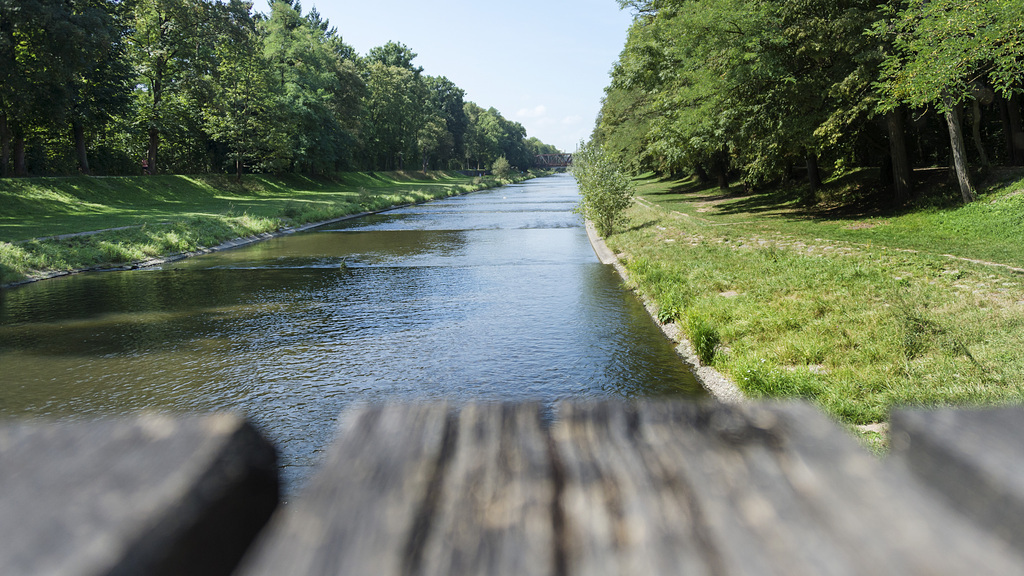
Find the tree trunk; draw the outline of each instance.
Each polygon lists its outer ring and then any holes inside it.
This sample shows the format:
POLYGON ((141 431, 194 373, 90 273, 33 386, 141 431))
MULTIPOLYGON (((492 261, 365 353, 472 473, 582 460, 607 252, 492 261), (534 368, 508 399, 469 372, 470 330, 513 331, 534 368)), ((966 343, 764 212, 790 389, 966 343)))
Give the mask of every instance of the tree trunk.
POLYGON ((973 106, 972 131, 973 141, 980 158, 981 165, 986 171, 991 166, 983 144, 981 133, 981 108, 978 99, 972 100, 973 106))
POLYGON ((24 177, 28 176, 28 172, 26 158, 26 145, 24 135, 20 134, 14 138, 14 175, 17 177, 24 177))
POLYGON ((73 135, 75 146, 76 155, 79 167, 79 171, 84 175, 89 175, 90 171, 87 154, 84 126, 81 120, 75 120, 72 125, 73 129, 73 135))
POLYGON ((151 127, 149 130, 149 142, 147 164, 147 173, 154 176, 157 172, 157 155, 160 138, 160 131, 155 127, 151 127))
POLYGON ((718 188, 722 190, 728 190, 728 179, 726 171, 723 165, 719 165, 716 175, 718 188))
POLYGON ((11 136, 8 127, 6 112, 0 113, 0 177, 8 178, 9 172, 8 168, 11 152, 11 136))
POLYGON ((912 170, 907 150, 904 126, 904 118, 902 109, 897 108, 886 114, 886 122, 888 130, 894 192, 894 198, 897 204, 902 204, 908 201, 913 193, 912 170))
POLYGON ((969 203, 976 199, 970 179, 966 157, 966 153, 960 121, 960 116, 956 106, 954 106, 951 98, 947 97, 945 103, 947 109, 945 113, 950 139, 954 166, 964 203, 969 203))
POLYGON ((808 183, 810 187, 810 193, 815 194, 822 185, 817 157, 815 153, 808 151, 806 155, 806 162, 808 183))
POLYGON ((1022 128, 1020 101, 1020 95, 1014 94, 1009 100, 1007 104, 1007 110, 1009 118, 1011 143, 1013 147, 1013 165, 1024 165, 1024 128, 1022 128))
POLYGON ((236 158, 236 182, 240 182, 242 178, 243 167, 243 163, 241 158, 236 158))
POLYGON ((1016 165, 1015 150, 1013 140, 1013 132, 1009 112, 1009 106, 1008 101, 997 94, 997 99, 1000 113, 1000 117, 1003 133, 1005 161, 1006 165, 1016 165))
POLYGON ((728 154, 727 147, 723 146, 722 150, 717 154, 714 163, 714 169, 719 189, 724 190, 728 190, 728 154))
POLYGON ((700 164, 696 164, 694 171, 700 183, 705 184, 710 182, 710 177, 704 168, 700 164))

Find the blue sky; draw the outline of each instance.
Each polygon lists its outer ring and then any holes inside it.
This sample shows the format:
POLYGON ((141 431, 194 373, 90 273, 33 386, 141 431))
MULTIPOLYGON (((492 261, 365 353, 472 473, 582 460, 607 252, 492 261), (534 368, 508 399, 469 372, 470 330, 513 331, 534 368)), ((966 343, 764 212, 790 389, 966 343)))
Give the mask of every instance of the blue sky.
POLYGON ((631 14, 620 10, 615 0, 521 0, 510 2, 455 0, 430 1, 394 0, 303 0, 303 12, 314 6, 360 54, 391 40, 402 42, 419 55, 414 63, 423 67, 426 75, 445 76, 466 91, 466 98, 485 108, 495 107, 508 119, 522 123, 529 134, 569 152, 575 149, 577 142, 590 136, 611 68, 624 44, 631 14))

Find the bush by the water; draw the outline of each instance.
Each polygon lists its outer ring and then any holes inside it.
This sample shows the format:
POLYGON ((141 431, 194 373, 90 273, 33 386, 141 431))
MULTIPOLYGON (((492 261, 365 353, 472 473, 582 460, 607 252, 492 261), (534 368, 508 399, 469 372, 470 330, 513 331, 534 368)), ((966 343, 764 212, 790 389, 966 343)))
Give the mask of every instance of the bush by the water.
POLYGON ((621 224, 625 210, 629 208, 633 199, 633 189, 631 180, 619 164, 598 145, 591 142, 580 146, 579 150, 573 155, 572 173, 577 181, 582 198, 574 210, 595 224, 598 234, 606 237, 614 231, 615 226, 621 224))

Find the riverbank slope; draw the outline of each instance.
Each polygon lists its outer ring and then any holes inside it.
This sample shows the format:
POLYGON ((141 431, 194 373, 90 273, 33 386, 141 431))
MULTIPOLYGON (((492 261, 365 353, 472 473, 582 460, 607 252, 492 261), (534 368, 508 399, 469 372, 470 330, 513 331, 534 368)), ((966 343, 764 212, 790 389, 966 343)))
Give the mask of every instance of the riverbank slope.
POLYGON ((295 230, 298 226, 334 220, 341 217, 480 190, 538 176, 541 171, 519 175, 508 181, 487 177, 471 177, 452 172, 377 172, 337 174, 323 177, 251 175, 238 182, 228 176, 189 176, 89 177, 0 179, 0 285, 7 286, 82 270, 133 267, 201 251, 227 243, 233 245, 295 230))
POLYGON ((624 231, 605 240, 623 263, 636 290, 656 304, 659 321, 676 323, 692 342, 704 342, 705 363, 726 374, 748 397, 797 397, 811 399, 835 417, 851 425, 869 425, 887 421, 890 407, 905 405, 961 405, 1020 402, 1024 397, 1024 244, 1024 178, 1021 172, 1008 172, 984 190, 979 201, 966 207, 945 201, 941 188, 926 196, 913 209, 877 210, 857 196, 863 191, 850 182, 835 182, 811 205, 796 191, 754 194, 731 190, 725 193, 693 181, 645 179, 638 182, 637 198, 624 231))

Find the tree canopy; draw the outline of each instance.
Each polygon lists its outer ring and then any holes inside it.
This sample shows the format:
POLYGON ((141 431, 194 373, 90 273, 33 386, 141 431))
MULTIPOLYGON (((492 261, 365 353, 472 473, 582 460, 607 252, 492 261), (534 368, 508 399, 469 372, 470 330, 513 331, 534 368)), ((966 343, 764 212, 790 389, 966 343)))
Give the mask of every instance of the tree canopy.
POLYGON ((882 179, 892 185, 897 203, 910 197, 910 165, 954 164, 968 186, 968 163, 987 165, 991 156, 1006 164, 1024 163, 1024 135, 1020 128, 1020 95, 1024 90, 1024 4, 1015 0, 619 0, 620 5, 633 11, 634 21, 608 87, 592 138, 611 158, 635 172, 692 173, 725 186, 738 179, 750 188, 803 175, 814 192, 825 170, 837 173, 859 167, 882 167, 882 179), (975 148, 966 151, 960 125, 967 116, 974 126, 975 148), (937 136, 941 130, 949 136, 944 144, 937 136), (966 115, 959 110, 967 104, 973 107, 966 115))
POLYGON ((249 2, 239 0, 0 0, 0 170, 3 176, 84 173, 121 174, 231 172, 297 172, 313 174, 344 170, 423 169, 457 169, 489 166, 501 155, 516 169, 531 168, 536 150, 549 148, 541 143, 527 144, 525 129, 492 108, 485 110, 464 99, 465 92, 444 76, 430 76, 414 63, 417 53, 400 42, 389 42, 360 56, 315 9, 304 13, 298 0, 271 0, 265 13, 255 12, 249 2))

